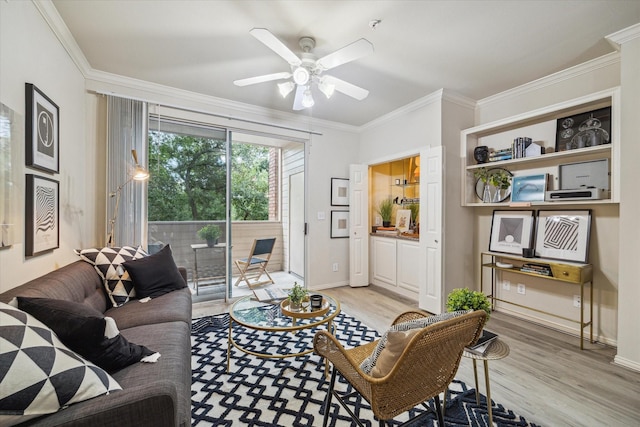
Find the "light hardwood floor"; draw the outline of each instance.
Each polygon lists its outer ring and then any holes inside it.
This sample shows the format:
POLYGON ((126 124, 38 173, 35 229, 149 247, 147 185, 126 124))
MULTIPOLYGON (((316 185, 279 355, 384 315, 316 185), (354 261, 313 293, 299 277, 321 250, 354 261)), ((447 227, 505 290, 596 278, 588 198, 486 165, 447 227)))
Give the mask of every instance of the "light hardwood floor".
MULTIPOLYGON (((611 364, 616 352, 614 348, 597 344, 585 343, 585 350, 580 351, 578 338, 494 311, 486 328, 495 332, 510 346, 511 352, 507 358, 489 362, 491 393, 493 400, 540 426, 595 426, 640 427, 640 373, 611 364)), ((370 327, 383 332, 397 315, 404 311, 417 308, 417 303, 375 286, 359 288, 342 287, 325 290, 341 302, 342 311, 359 319, 370 327)), ((229 306, 223 302, 194 304, 193 318, 226 312, 229 306)), ((457 376, 471 387, 474 386, 473 366, 471 360, 463 358, 457 376)), ((484 394, 485 388, 482 364, 478 364, 480 391, 484 394)))

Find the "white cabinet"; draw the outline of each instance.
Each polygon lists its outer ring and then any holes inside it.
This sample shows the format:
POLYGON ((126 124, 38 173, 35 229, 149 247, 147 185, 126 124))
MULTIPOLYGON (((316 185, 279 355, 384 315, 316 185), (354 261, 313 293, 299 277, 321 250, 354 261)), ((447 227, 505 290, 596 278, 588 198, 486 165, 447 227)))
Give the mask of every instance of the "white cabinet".
POLYGON ((561 164, 607 159, 609 163, 610 173, 610 197, 602 200, 531 202, 531 205, 540 205, 551 206, 581 204, 619 203, 619 160, 620 122, 620 89, 615 88, 494 122, 474 127, 461 132, 461 153, 463 164, 463 187, 461 205, 466 206, 507 206, 509 201, 502 203, 483 203, 476 193, 476 179, 473 172, 482 167, 492 168, 497 167, 506 169, 516 176, 536 175, 545 173, 550 177, 547 190, 559 190, 559 168, 561 164), (508 148, 515 137, 529 137, 540 145, 555 148, 557 125, 558 119, 592 111, 603 107, 611 107, 611 134, 610 143, 565 151, 559 151, 535 157, 530 157, 476 164, 473 153, 475 147, 484 145, 495 150, 508 148))
POLYGON ((418 242, 413 240, 397 239, 393 237, 381 237, 371 236, 371 275, 373 284, 384 287, 400 294, 417 300, 419 289, 419 281, 420 251, 418 242))

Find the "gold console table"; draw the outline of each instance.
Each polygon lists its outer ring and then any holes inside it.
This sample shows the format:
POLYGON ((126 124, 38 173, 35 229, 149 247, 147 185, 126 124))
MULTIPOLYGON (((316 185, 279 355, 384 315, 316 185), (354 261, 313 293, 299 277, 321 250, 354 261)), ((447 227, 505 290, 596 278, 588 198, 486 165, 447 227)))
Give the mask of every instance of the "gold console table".
POLYGON ((491 277, 491 294, 487 296, 491 299, 493 306, 497 301, 517 306, 548 315, 579 324, 580 328, 580 349, 584 349, 584 328, 589 327, 589 339, 593 344, 593 270, 591 264, 586 264, 560 261, 541 258, 526 258, 514 255, 492 252, 481 252, 480 259, 481 270, 480 275, 480 290, 484 293, 484 275, 482 269, 489 268, 493 270, 491 277), (496 275, 499 271, 531 276, 580 286, 580 319, 577 320, 496 297, 496 275), (545 275, 531 272, 521 271, 519 266, 525 263, 536 263, 549 265, 553 276, 545 275), (589 283, 589 320, 585 321, 585 287, 589 283), (510 268, 497 266, 496 262, 504 262, 514 265, 510 268))

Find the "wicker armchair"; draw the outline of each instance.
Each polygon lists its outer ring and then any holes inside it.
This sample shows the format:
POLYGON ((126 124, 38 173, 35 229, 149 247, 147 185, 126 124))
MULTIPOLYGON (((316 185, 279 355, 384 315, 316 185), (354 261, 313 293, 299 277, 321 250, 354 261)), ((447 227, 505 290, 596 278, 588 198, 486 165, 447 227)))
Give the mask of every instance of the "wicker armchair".
MULTIPOLYGON (((361 362, 370 355, 378 342, 369 343, 350 349, 345 349, 334 336, 325 331, 318 331, 314 337, 314 350, 334 366, 325 402, 323 427, 327 425, 332 397, 335 396, 337 400, 359 426, 364 426, 344 401, 348 396, 340 396, 334 389, 337 370, 354 387, 355 391, 368 401, 381 427, 385 425, 385 420, 389 420, 406 411, 420 404, 429 409, 427 402, 433 398, 435 402, 437 416, 440 427, 444 425, 439 394, 445 392, 456 373, 465 347, 475 342, 481 334, 486 318, 485 311, 475 311, 458 317, 433 324, 425 327, 412 338, 391 370, 386 376, 379 378, 372 377, 360 369, 361 362)), ((427 316, 427 314, 418 312, 406 312, 397 317, 393 324, 404 322, 427 316)))

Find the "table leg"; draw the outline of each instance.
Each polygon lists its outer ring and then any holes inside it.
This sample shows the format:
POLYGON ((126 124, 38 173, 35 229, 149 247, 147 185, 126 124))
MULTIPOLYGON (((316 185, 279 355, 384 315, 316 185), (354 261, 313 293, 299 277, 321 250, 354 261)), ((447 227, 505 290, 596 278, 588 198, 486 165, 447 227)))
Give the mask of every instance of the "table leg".
POLYGON ((230 358, 232 343, 232 321, 230 318, 229 323, 228 341, 227 358, 227 373, 231 372, 230 371, 230 358))
POLYGON ((479 389, 478 379, 477 366, 476 359, 472 359, 474 372, 475 386, 476 390, 475 388, 476 404, 480 406, 479 389))
POLYGON ((198 275, 197 256, 197 251, 198 250, 194 249, 194 284, 196 292, 196 295, 199 295, 198 280, 198 275))
POLYGON ((490 385, 488 365, 488 360, 484 360, 484 367, 485 377, 487 396, 486 395, 487 400, 487 404, 489 424, 491 426, 493 426, 492 413, 492 404, 490 390, 490 385))

